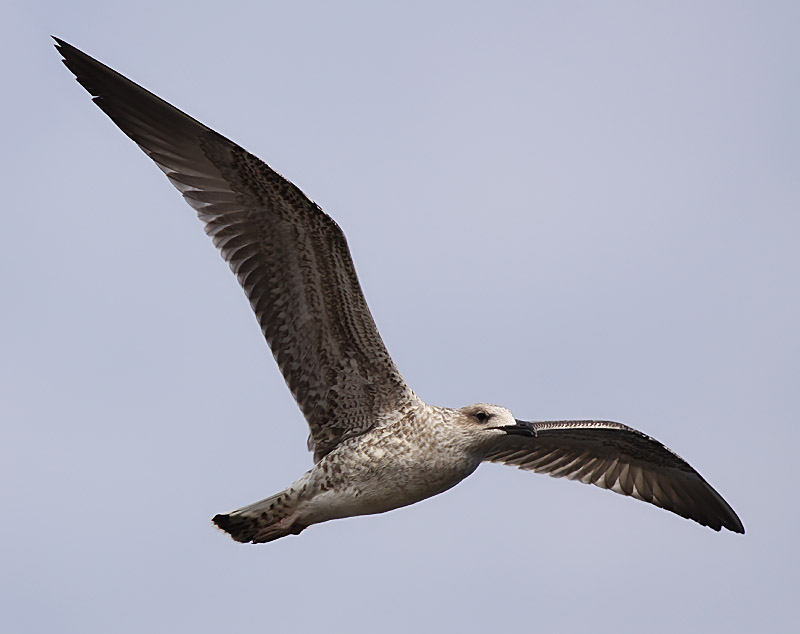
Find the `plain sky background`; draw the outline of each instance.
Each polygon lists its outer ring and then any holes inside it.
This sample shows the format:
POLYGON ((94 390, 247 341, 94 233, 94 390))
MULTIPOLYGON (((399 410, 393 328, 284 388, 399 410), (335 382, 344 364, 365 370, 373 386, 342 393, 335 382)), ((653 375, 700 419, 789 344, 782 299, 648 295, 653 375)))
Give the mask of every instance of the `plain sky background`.
POLYGON ((800 2, 154 2, 13 2, 4 5, 0 40, 3 212, 0 384, 0 619, 4 633, 545 631, 574 632, 796 632, 800 560, 797 468, 800 300, 800 2), (663 441, 697 468, 740 514, 748 534, 718 533, 656 508, 597 489, 489 464, 448 493, 389 514, 331 522, 264 546, 237 545, 209 524, 210 517, 277 492, 311 466, 306 426, 269 353, 241 290, 188 207, 155 166, 109 121, 61 64, 48 35, 68 40, 247 148, 287 176, 334 217, 346 233, 372 313, 401 372, 423 400, 452 407, 485 400, 508 406, 520 419, 605 418, 630 424, 663 441))

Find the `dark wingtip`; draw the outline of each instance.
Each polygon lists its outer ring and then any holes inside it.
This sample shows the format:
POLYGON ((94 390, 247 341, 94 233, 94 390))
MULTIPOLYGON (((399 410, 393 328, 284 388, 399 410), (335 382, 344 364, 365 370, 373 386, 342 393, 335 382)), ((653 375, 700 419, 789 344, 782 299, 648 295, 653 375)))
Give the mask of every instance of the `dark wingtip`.
POLYGON ((730 524, 726 524, 724 528, 728 528, 731 531, 738 534, 745 534, 745 529, 742 522, 738 517, 734 515, 735 522, 731 522, 730 524))
MULTIPOLYGON (((719 533, 723 528, 737 534, 745 534, 745 529, 740 519, 733 509, 725 502, 723 498, 718 497, 721 506, 714 509, 715 519, 707 518, 703 522, 695 517, 689 517, 689 519, 693 519, 708 526, 719 533)), ((715 494, 717 492, 711 489, 715 494)))
POLYGON ((51 35, 51 37, 55 42, 54 46, 58 50, 62 57, 66 57, 66 52, 77 51, 77 49, 65 41, 55 36, 51 35))

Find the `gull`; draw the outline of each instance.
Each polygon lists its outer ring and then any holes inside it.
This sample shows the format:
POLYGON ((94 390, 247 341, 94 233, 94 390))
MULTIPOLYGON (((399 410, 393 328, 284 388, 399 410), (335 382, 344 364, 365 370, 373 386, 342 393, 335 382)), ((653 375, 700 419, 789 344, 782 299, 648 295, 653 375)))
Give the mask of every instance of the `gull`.
POLYGON ((650 503, 713 529, 744 533, 744 527, 733 509, 689 464, 654 438, 620 423, 596 420, 530 422, 516 419, 508 409, 483 402, 456 409, 425 404, 405 383, 382 341, 362 293, 344 234, 335 221, 295 186, 254 155, 66 42, 54 37, 65 65, 114 123, 152 159, 193 208, 245 292, 278 365, 310 428, 308 447, 313 453, 314 466, 286 489, 265 499, 213 518, 212 522, 238 542, 262 543, 299 533, 311 525, 339 518, 381 513, 421 501, 450 489, 487 461, 590 484, 650 503))

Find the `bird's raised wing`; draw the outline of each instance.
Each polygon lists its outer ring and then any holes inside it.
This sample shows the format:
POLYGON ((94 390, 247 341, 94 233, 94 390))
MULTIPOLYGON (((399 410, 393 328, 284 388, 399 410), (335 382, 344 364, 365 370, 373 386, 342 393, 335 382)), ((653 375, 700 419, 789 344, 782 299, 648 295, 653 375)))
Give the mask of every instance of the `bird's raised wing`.
POLYGON ((365 432, 416 399, 398 372, 379 335, 358 282, 345 237, 338 225, 301 191, 258 158, 121 75, 63 41, 55 39, 65 64, 97 104, 164 172, 198 214, 206 230, 242 285, 285 380, 310 425, 309 445, 317 461, 342 440, 365 432))
POLYGON ((562 477, 601 487, 648 502, 718 531, 723 527, 738 533, 744 533, 744 527, 732 508, 690 465, 658 441, 634 429, 618 423, 603 421, 555 421, 533 423, 536 437, 509 435, 485 459, 556 477, 562 477))

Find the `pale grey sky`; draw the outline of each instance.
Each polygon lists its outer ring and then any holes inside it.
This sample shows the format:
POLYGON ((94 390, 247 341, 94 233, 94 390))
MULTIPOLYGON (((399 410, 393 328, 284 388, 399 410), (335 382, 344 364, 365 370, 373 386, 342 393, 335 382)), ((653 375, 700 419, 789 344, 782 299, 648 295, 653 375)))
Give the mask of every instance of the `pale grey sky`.
POLYGON ((4 247, 0 253, 2 352, 0 356, 0 505, 0 618, 9 632, 95 633, 260 631, 393 632, 423 631, 788 632, 796 628, 800 521, 794 479, 798 441, 800 169, 800 5, 794 2, 214 3, 142 2, 11 2, 2 24, 4 247), (150 161, 92 103, 51 47, 51 32, 83 49, 249 149, 291 179, 338 221, 346 233, 373 314, 401 372, 423 399, 441 406, 493 401, 528 419, 596 417, 622 421, 658 438, 694 465, 740 513, 747 535, 719 534, 647 505, 593 488, 490 465, 445 495, 384 515, 331 522, 264 546, 240 546, 213 528, 208 518, 278 491, 310 466, 304 421, 285 386, 238 285, 187 205, 150 161))

